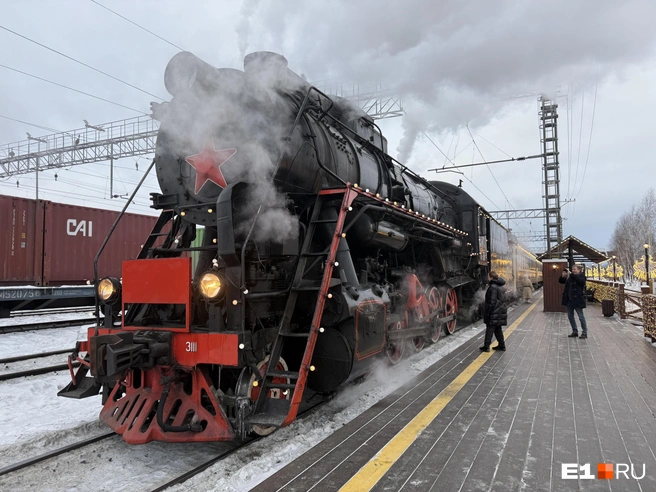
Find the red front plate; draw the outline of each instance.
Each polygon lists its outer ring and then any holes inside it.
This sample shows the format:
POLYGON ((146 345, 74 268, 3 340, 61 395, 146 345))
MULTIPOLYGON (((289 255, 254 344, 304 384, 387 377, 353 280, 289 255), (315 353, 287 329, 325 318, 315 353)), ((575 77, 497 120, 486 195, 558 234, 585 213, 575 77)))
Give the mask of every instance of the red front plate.
MULTIPOLYGON (((122 292, 123 310, 126 304, 181 304, 186 306, 186 328, 165 328, 169 331, 189 331, 191 320, 191 258, 167 258, 163 259, 131 260, 123 262, 122 292)), ((154 326, 149 328, 164 328, 154 326)))
POLYGON ((192 367, 198 364, 217 364, 227 366, 238 366, 238 348, 239 340, 238 335, 234 334, 212 333, 190 333, 188 334, 175 334, 173 338, 173 352, 174 360, 179 364, 185 366, 192 367))

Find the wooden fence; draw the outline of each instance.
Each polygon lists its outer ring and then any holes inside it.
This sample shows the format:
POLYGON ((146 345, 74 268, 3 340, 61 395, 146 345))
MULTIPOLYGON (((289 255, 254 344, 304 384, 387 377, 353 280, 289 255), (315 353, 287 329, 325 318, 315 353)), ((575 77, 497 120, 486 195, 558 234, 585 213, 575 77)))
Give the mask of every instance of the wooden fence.
POLYGON ((651 343, 656 343, 656 295, 646 294, 634 290, 626 289, 624 284, 620 282, 587 279, 587 289, 594 291, 594 298, 600 302, 604 300, 614 300, 614 311, 619 314, 622 319, 631 318, 641 320, 643 325, 644 336, 651 339, 651 343))
POLYGON ((642 320, 643 316, 638 315, 643 312, 643 296, 641 292, 625 288, 625 283, 602 280, 587 279, 586 289, 594 292, 594 299, 600 302, 604 300, 610 300, 614 301, 614 310, 622 319, 633 318, 642 320))

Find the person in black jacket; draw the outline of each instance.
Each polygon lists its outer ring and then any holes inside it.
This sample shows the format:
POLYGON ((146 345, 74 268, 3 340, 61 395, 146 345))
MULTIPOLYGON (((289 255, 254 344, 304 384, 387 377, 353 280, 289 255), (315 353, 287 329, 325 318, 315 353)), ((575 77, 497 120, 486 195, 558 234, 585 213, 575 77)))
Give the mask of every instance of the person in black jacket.
POLYGON ((496 272, 492 271, 488 275, 489 285, 485 295, 484 314, 484 321, 486 325, 486 331, 484 343, 480 350, 485 352, 489 352, 493 333, 497 340, 498 345, 492 348, 502 351, 506 350, 502 326, 507 325, 507 310, 503 303, 503 295, 502 286, 505 285, 505 280, 501 279, 496 272))
POLYGON ((565 284, 565 287, 562 298, 562 305, 566 306, 568 310, 568 318, 572 328, 572 332, 568 337, 578 337, 578 332, 574 316, 574 310, 577 314, 581 325, 582 335, 578 338, 587 339, 587 326, 583 311, 586 306, 585 288, 586 282, 586 278, 579 265, 573 265, 571 274, 566 268, 559 279, 559 283, 565 284))

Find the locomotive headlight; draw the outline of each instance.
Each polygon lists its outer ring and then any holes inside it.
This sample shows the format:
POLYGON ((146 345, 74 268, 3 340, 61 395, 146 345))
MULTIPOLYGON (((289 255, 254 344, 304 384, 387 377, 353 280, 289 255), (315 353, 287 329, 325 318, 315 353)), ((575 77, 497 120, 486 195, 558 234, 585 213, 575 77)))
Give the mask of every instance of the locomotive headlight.
POLYGON ((223 284, 220 277, 215 272, 207 272, 201 276, 198 285, 201 293, 207 300, 215 300, 221 298, 224 292, 223 284))
POLYGON ((105 304, 111 304, 115 302, 119 297, 121 286, 120 282, 117 278, 107 277, 100 280, 97 289, 97 293, 100 300, 105 304))

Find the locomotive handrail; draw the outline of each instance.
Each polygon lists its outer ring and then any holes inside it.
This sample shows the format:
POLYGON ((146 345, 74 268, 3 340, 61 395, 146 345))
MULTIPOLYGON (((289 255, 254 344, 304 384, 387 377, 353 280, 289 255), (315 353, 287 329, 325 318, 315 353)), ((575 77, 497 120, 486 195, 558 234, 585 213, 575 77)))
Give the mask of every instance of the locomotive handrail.
POLYGON ((185 210, 195 208, 208 207, 206 206, 214 207, 216 203, 210 202, 202 202, 204 203, 188 204, 189 205, 175 206, 176 210, 185 210))
POLYGON ((113 224, 100 247, 100 248, 94 259, 94 295, 95 305, 96 327, 95 335, 97 336, 100 323, 99 309, 100 309, 98 294, 98 261, 108 242, 127 209, 132 202, 138 191, 156 162, 154 158, 139 182, 120 213, 113 224))

